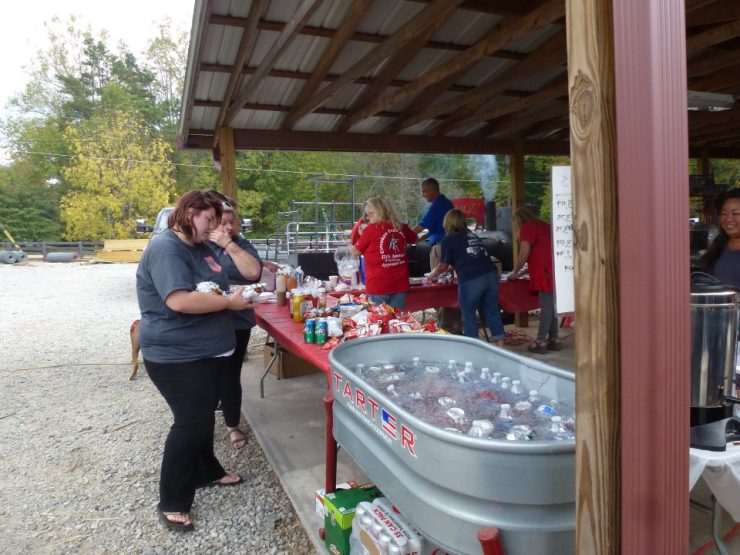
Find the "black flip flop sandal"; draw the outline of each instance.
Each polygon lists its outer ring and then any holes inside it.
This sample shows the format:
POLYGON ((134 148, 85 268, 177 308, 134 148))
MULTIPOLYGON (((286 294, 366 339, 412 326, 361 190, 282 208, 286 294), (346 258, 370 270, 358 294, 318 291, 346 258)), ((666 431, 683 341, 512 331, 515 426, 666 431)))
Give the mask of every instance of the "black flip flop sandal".
POLYGON ((237 474, 236 477, 237 475, 238 480, 234 482, 224 483, 223 483, 218 480, 212 482, 212 485, 216 487, 231 487, 240 485, 240 484, 244 483, 244 480, 242 476, 237 474))
POLYGON ((184 515, 187 513, 177 512, 166 512, 158 509, 158 514, 160 519, 165 526, 169 529, 173 530, 177 530, 185 532, 194 531, 194 526, 192 521, 188 524, 180 522, 173 521, 167 518, 167 516, 174 515, 184 515))

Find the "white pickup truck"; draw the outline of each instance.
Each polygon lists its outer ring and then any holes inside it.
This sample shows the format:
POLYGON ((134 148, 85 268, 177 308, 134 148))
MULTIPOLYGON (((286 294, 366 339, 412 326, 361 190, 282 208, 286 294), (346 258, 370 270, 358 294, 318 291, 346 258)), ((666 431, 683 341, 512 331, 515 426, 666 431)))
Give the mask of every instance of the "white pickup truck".
MULTIPOLYGON (((154 226, 150 229, 147 229, 147 227, 143 220, 137 220, 137 231, 152 231, 152 238, 166 229, 169 216, 173 209, 175 208, 170 206, 161 209, 157 216, 154 226)), ((251 218, 241 218, 241 233, 247 233, 251 232, 253 228, 251 218)))

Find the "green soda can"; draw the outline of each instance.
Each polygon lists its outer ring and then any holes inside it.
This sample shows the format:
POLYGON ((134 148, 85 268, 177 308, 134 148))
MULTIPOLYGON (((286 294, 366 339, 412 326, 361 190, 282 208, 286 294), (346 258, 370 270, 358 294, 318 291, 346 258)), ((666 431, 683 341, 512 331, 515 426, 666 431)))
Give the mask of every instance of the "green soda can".
POLYGON ((326 318, 319 318, 315 325, 315 343, 322 344, 326 342, 328 333, 328 324, 326 318))
POLYGON ((305 320, 304 325, 304 343, 312 343, 316 342, 316 338, 315 334, 316 328, 316 323, 315 319, 310 318, 305 320))

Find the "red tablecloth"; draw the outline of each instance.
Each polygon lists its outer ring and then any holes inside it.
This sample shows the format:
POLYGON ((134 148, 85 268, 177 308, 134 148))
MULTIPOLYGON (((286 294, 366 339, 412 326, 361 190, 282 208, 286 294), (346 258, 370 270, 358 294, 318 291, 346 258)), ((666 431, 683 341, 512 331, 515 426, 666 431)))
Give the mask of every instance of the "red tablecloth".
MULTIPOLYGON (((411 286, 407 295, 406 310, 412 312, 428 308, 445 307, 458 307, 457 288, 457 283, 450 284, 435 284, 411 286)), ((539 300, 537 295, 529 292, 529 280, 514 280, 510 281, 501 281, 499 289, 499 304, 502 309, 511 313, 527 312, 539 308, 539 300)), ((340 297, 346 293, 357 294, 364 291, 346 291, 344 292, 331 292, 332 297, 340 297)))
POLYGON ((256 323, 262 328, 285 350, 309 362, 324 372, 329 380, 330 366, 328 359, 330 349, 323 349, 323 346, 311 343, 305 343, 303 334, 304 328, 303 324, 294 322, 289 314, 287 306, 279 306, 271 303, 257 304, 255 309, 256 323))
POLYGON ((510 313, 520 313, 538 309, 540 308, 538 295, 529 291, 529 280, 513 280, 511 281, 501 281, 499 289, 499 306, 504 310, 510 313))

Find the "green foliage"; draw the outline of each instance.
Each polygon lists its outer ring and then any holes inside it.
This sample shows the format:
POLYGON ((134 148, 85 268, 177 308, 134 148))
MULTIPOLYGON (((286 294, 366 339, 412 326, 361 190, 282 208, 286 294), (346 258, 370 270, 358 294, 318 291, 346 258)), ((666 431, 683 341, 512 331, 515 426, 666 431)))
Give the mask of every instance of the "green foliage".
POLYGON ((71 189, 62 199, 61 219, 65 225, 63 236, 71 240, 98 240, 114 238, 120 239, 135 237, 135 220, 140 217, 152 222, 161 207, 168 205, 172 199, 174 185, 168 160, 171 149, 165 142, 146 132, 142 120, 133 112, 112 112, 108 114, 92 117, 79 127, 72 126, 67 129, 66 136, 77 158, 63 171, 71 189))

